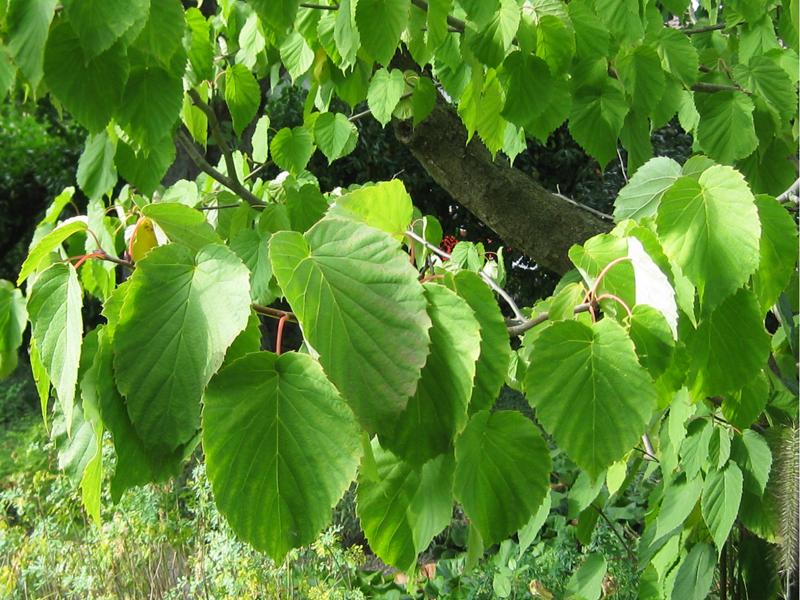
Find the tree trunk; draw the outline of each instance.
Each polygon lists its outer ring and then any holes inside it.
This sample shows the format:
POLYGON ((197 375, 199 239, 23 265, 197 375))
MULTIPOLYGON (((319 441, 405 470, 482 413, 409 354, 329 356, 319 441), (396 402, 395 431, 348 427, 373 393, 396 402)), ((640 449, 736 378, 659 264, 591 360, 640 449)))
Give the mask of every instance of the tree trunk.
POLYGON ((572 244, 579 244, 596 234, 609 231, 613 224, 609 219, 567 198, 550 192, 529 176, 510 166, 502 159, 492 160, 491 154, 475 135, 467 145, 467 132, 455 112, 440 98, 432 114, 413 130, 410 121, 394 121, 395 134, 399 141, 406 144, 423 167, 453 198, 498 234, 506 244, 519 249, 543 267, 562 274, 571 268, 567 253, 572 244))

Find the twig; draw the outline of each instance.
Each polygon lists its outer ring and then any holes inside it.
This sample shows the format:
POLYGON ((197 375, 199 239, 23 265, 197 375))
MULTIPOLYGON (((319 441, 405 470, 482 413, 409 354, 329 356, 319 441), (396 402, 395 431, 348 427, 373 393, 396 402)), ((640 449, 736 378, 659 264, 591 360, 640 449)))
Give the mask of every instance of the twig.
MULTIPOLYGON (((550 318, 549 312, 542 312, 532 318, 527 320, 520 324, 510 324, 506 327, 510 336, 518 336, 546 321, 550 318)), ((589 312, 592 305, 591 303, 583 303, 574 307, 573 314, 579 314, 585 312, 589 312)))
POLYGON ((299 7, 305 8, 321 10, 329 10, 334 11, 339 9, 339 5, 337 4, 331 6, 311 3, 300 3, 299 7))
POLYGON ((692 85, 692 90, 697 92, 708 93, 731 91, 737 91, 749 94, 746 90, 737 85, 719 84, 703 82, 699 82, 692 85))
POLYGON ((632 319, 632 312, 630 308, 620 297, 610 293, 605 293, 597 296, 596 301, 598 304, 601 300, 606 299, 614 300, 624 308, 627 314, 629 319, 632 319))
POLYGON ((230 204, 214 206, 212 205, 204 206, 200 206, 196 207, 197 210, 206 211, 218 210, 234 208, 237 208, 243 205, 237 203, 235 204, 230 204))
POLYGON ((626 540, 617 530, 613 522, 605 515, 604 511, 595 504, 593 502, 591 505, 598 513, 608 525, 625 549, 629 557, 635 564, 636 560, 636 556, 626 540))
POLYGON ((284 314, 284 315, 280 317, 277 327, 276 341, 275 348, 275 353, 280 356, 281 353, 283 333, 284 326, 288 318, 288 314, 284 314))
POLYGON ((791 186, 776 198, 778 202, 783 203, 788 201, 792 201, 797 202, 797 200, 792 198, 792 195, 797 192, 800 187, 800 178, 796 179, 791 186))
MULTIPOLYGON (((255 206, 259 206, 263 204, 260 200, 246 188, 242 184, 239 180, 237 175, 233 153, 222 132, 216 114, 211 106, 204 102, 197 91, 190 88, 187 92, 192 101, 207 117, 213 139, 222 153, 226 167, 229 184, 223 184, 249 203, 255 206)), ((204 169, 207 173, 221 183, 223 182, 209 172, 204 169)), ((215 173, 221 174, 214 168, 215 173)), ((190 142, 192 146, 194 142, 190 142)), ((201 164, 197 164, 202 168, 201 164)))
MULTIPOLYGON (((465 22, 450 15, 447 15, 447 21, 448 25, 454 29, 459 32, 464 32, 466 28, 466 24, 465 22)), ((428 1, 427 3, 425 0, 411 0, 412 4, 416 6, 427 13, 429 9, 428 1)))
POLYGON ((705 33, 725 29, 725 24, 723 23, 716 24, 704 26, 693 28, 680 29, 678 30, 687 35, 693 35, 705 33))
POLYGON ((242 185, 239 181, 223 174, 214 168, 200 153, 196 148, 193 142, 183 131, 179 130, 176 135, 177 141, 184 149, 192 161, 204 172, 218 182, 228 188, 233 192, 255 207, 263 207, 267 205, 262 201, 249 190, 242 185))
POLYGON ((296 315, 294 313, 271 307, 255 304, 251 304, 251 307, 256 313, 276 319, 280 319, 285 317, 288 322, 298 322, 296 315))
MULTIPOLYGON (((487 274, 481 271, 478 274, 500 297, 504 299, 514 314, 515 320, 519 322, 526 322, 525 317, 509 294, 497 284, 495 280, 487 274)), ((451 260, 452 256, 448 253, 443 251, 415 233, 408 229, 404 234, 408 237, 428 248, 431 252, 446 260, 451 260)))

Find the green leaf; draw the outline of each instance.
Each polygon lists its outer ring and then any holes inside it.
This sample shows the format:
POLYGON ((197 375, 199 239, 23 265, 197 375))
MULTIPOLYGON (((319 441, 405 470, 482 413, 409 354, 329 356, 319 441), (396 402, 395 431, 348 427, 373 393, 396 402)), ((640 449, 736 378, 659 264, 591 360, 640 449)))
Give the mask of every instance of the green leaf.
POLYGON ((767 310, 774 304, 788 283, 797 262, 796 252, 798 243, 798 233, 794 220, 786 209, 771 196, 759 195, 755 198, 761 229, 759 263, 758 269, 753 276, 753 287, 758 297, 762 309, 767 310))
POLYGON ((114 338, 114 365, 117 383, 127 402, 128 412, 136 430, 146 445, 156 450, 172 451, 192 438, 199 425, 201 395, 210 378, 222 363, 227 349, 247 323, 250 311, 249 272, 233 252, 220 245, 207 245, 195 254, 183 246, 170 244, 154 248, 137 262, 114 338))
POLYGON ((797 97, 796 90, 789 76, 777 62, 770 57, 764 56, 753 56, 747 64, 737 64, 733 70, 733 78, 742 87, 752 92, 765 101, 769 108, 777 114, 781 120, 787 122, 797 113, 797 97))
POLYGON ((533 542, 541 529, 550 513, 551 505, 551 494, 547 493, 537 512, 531 518, 526 525, 517 532, 519 543, 518 558, 522 557, 533 542))
MULTIPOLYGON (((46 82, 51 91, 77 121, 92 133, 98 133, 105 127, 116 110, 121 104, 129 69, 124 47, 120 41, 107 50, 89 60, 74 59, 82 56, 83 51, 78 37, 67 22, 62 21, 54 26, 48 38, 44 58, 44 70, 46 82)), ((126 105, 129 100, 126 93, 126 105)))
POLYGON ((182 40, 186 27, 183 7, 180 0, 150 0, 150 8, 147 20, 142 26, 132 47, 144 54, 145 63, 147 67, 160 66, 170 70, 179 79, 184 74, 186 62, 186 56, 183 52, 182 40))
POLYGON ((593 157, 600 163, 602 169, 617 155, 617 139, 623 125, 628 109, 622 86, 619 81, 606 77, 597 84, 579 87, 575 92, 571 111, 569 117, 569 130, 575 140, 593 157))
POLYGON ((689 422, 687 428, 687 434, 681 445, 680 452, 681 464, 688 478, 693 479, 699 476, 701 469, 705 467, 709 457, 709 445, 713 430, 707 419, 697 419, 689 422))
POLYGON ((286 187, 286 208, 292 230, 303 233, 321 219, 328 208, 328 203, 315 184, 306 184, 298 189, 293 187, 286 187))
POLYGON ((488 67, 497 67, 502 63, 506 53, 515 37, 521 18, 521 11, 515 0, 500 0, 498 10, 493 11, 488 21, 484 24, 479 24, 479 29, 468 28, 466 42, 476 57, 488 67))
POLYGON ((720 554, 738 513, 742 495, 743 479, 741 469, 734 463, 730 463, 723 469, 711 469, 706 478, 702 493, 701 506, 703 518, 711 533, 715 544, 720 554))
POLYGON ((86 59, 91 59, 109 48, 135 23, 146 19, 150 8, 148 0, 64 0, 63 5, 67 16, 80 41, 86 59))
POLYGON ((435 107, 438 93, 431 79, 424 77, 420 77, 417 82, 412 93, 411 99, 413 115, 413 126, 415 127, 429 116, 435 107))
MULTIPOLYGON (((5 17, 8 35, 7 42, 9 52, 33 89, 37 88, 42 78, 43 72, 43 63, 45 44, 48 39, 48 34, 57 4, 56 0, 8 0, 8 11, 5 17)), ((71 56, 65 56, 61 58, 71 60, 71 56)))
POLYGON ((667 486, 664 494, 656 521, 656 538, 662 537, 683 524, 693 510, 703 490, 703 479, 699 476, 689 479, 686 475, 682 474, 667 486))
POLYGON ((77 174, 77 182, 82 191, 90 198, 99 198, 112 190, 117 181, 117 173, 114 163, 115 149, 114 144, 105 131, 97 134, 88 136, 86 142, 84 150, 79 160, 77 174))
POLYGON ((276 295, 270 283, 273 275, 271 263, 269 262, 268 245, 267 238, 252 229, 242 229, 230 240, 230 247, 241 259, 250 271, 251 296, 254 302, 264 305, 268 305, 275 300, 276 295))
POLYGON ((194 83, 211 80, 214 76, 214 46, 212 45, 210 24, 198 8, 193 7, 186 10, 185 17, 189 32, 188 57, 195 79, 194 83))
POLYGON ((354 150, 358 139, 358 131, 353 123, 343 114, 326 112, 320 115, 316 120, 314 126, 314 135, 317 146, 327 158, 329 164, 354 150))
POLYGON ((445 279, 445 283, 468 303, 480 325, 480 355, 477 363, 469 410, 470 414, 492 407, 499 394, 504 382, 512 352, 504 318, 500 311, 492 291, 478 274, 467 271, 461 271, 454 276, 445 279))
POLYGON ((758 266, 760 228, 754 199, 741 174, 726 166, 714 166, 703 172, 697 181, 690 177, 680 178, 662 197, 656 220, 658 234, 665 253, 677 263, 687 277, 697 288, 703 309, 708 312, 745 283, 758 266))
POLYGON ((603 592, 603 582, 607 568, 606 560, 602 554, 596 552, 589 555, 577 570, 573 574, 567 582, 565 590, 566 597, 584 600, 599 600, 603 592))
POLYGON ((153 147, 136 151, 128 144, 122 140, 117 140, 117 146, 114 161, 122 177, 131 184, 135 186, 140 193, 150 195, 156 190, 170 167, 174 163, 176 153, 175 144, 170 136, 166 136, 153 147))
POLYGON ((744 430, 756 421, 766 407, 769 397, 769 381, 762 371, 740 390, 726 395, 723 400, 722 411, 726 420, 737 428, 744 430))
POLYGON ((693 546, 689 553, 680 563, 671 596, 671 600, 702 600, 706 599, 713 583, 716 563, 713 549, 709 544, 699 543, 693 546))
POLYGON ((368 106, 374 118, 384 126, 391 120, 391 115, 402 97, 405 87, 405 81, 402 72, 398 69, 392 69, 391 72, 384 68, 376 70, 370 82, 367 97, 368 106))
POLYGON ((574 462, 594 476, 624 456, 637 442, 644 432, 656 402, 656 391, 646 370, 639 365, 632 342, 620 325, 611 319, 605 319, 591 326, 575 321, 561 321, 553 324, 541 333, 534 343, 533 359, 526 376, 525 385, 528 398, 537 411, 537 418, 574 462))
POLYGON ((279 356, 265 351, 247 355, 224 368, 212 379, 204 395, 203 442, 209 476, 217 504, 238 536, 280 563, 290 549, 311 543, 330 520, 331 510, 344 493, 355 475, 361 450, 358 426, 351 412, 316 362, 307 355, 291 352, 279 356))
POLYGON ((426 303, 416 272, 399 246, 388 234, 354 221, 326 217, 303 235, 295 232, 278 232, 270 240, 270 256, 276 278, 302 327, 305 339, 315 349, 328 376, 341 391, 362 423, 370 430, 385 430, 404 409, 408 399, 414 392, 428 352, 430 320, 425 311, 426 303), (402 354, 396 353, 395 348, 403 348, 402 354))
POLYGON ((404 411, 396 419, 393 427, 380 435, 382 445, 413 465, 421 465, 430 459, 452 451, 453 441, 466 425, 475 367, 479 352, 480 328, 467 302, 445 287, 435 284, 425 284, 425 290, 432 327, 430 331, 431 344, 426 363, 422 370, 415 395, 411 397, 404 411))
POLYGON ((649 372, 654 381, 668 368, 671 361, 675 343, 669 324, 661 312, 650 306, 641 303, 633 308, 629 334, 634 343, 639 361, 649 372))
POLYGON ((691 357, 690 377, 694 378, 694 391, 708 395, 718 395, 740 389, 759 373, 766 364, 769 356, 769 336, 764 327, 763 317, 755 295, 750 290, 742 289, 722 303, 691 335, 686 343, 691 357))
POLYGON ((121 125, 134 141, 148 149, 156 147, 163 138, 171 135, 172 129, 180 114, 183 101, 183 89, 180 77, 175 77, 161 67, 139 67, 132 68, 124 93, 125 101, 117 112, 117 118, 121 125))
POLYGON ((517 411, 480 411, 473 416, 457 441, 455 449, 456 463, 454 491, 472 525, 476 527, 485 546, 499 542, 523 526, 538 509, 549 492, 549 478, 551 463, 548 448, 533 423, 517 411))
POLYGON ((183 245, 195 252, 209 244, 222 244, 222 240, 206 220, 202 212, 180 203, 169 202, 146 205, 142 210, 142 214, 151 219, 162 229, 170 241, 183 245))
POLYGON ((574 0, 567 4, 567 8, 575 33, 576 51, 578 57, 582 59, 608 55, 610 39, 609 31, 598 17, 590 0, 574 0))
POLYGON ((269 26, 276 30, 281 31, 292 25, 297 14, 300 0, 248 0, 256 11, 260 18, 264 20, 269 26))
POLYGON ((35 338, 31 338, 29 346, 29 355, 32 375, 35 383, 40 402, 40 408, 45 428, 47 429, 48 425, 48 421, 47 417, 50 393, 50 380, 47 371, 40 358, 35 338))
POLYGON ((297 175, 304 170, 314 151, 313 135, 305 128, 299 126, 291 129, 286 127, 282 128, 274 137, 270 143, 270 152, 276 165, 292 174, 297 175))
POLYGON ((241 64, 236 64, 226 70, 225 75, 225 100, 232 117, 234 130, 238 136, 243 131, 256 115, 261 101, 261 90, 250 69, 241 64))
POLYGON ((614 219, 618 222, 627 219, 639 220, 655 215, 663 195, 681 175, 681 165, 669 157, 656 157, 641 166, 621 190, 615 202, 614 219))
POLYGON ((404 234, 411 222, 413 214, 413 208, 412 201, 401 180, 396 179, 386 182, 382 182, 357 189, 337 198, 329 210, 329 214, 359 221, 389 234, 397 240, 403 240, 404 234))
POLYGON ((539 19, 536 29, 536 55, 544 60, 554 74, 563 72, 569 65, 575 53, 575 35, 565 19, 551 14, 544 14, 539 19))
POLYGON ((266 40, 261 30, 260 22, 256 14, 252 13, 248 17, 240 31, 238 37, 239 49, 236 55, 236 62, 242 64, 251 70, 255 68, 258 62, 259 57, 266 47, 266 40))
POLYGON ((443 530, 450 523, 453 503, 452 493, 453 461, 451 456, 443 455, 415 469, 373 441, 372 448, 377 466, 378 478, 372 479, 364 476, 363 471, 359 480, 357 502, 357 514, 371 548, 385 562, 407 572, 412 570, 416 562, 417 555, 428 547, 434 536, 443 530))
POLYGON ((82 296, 77 274, 72 265, 59 263, 51 266, 38 277, 29 296, 27 308, 32 326, 32 338, 35 342, 39 357, 54 388, 65 420, 67 434, 71 431, 76 386, 80 361, 83 329, 82 314, 82 296))
POLYGON ((266 162, 269 156, 269 137, 270 119, 268 115, 263 115, 258 120, 253 134, 251 140, 253 150, 252 155, 253 160, 260 163, 266 162))
POLYGON ((17 367, 18 351, 22 343, 22 334, 26 327, 28 316, 25 299, 22 294, 21 290, 17 289, 8 281, 0 280, 0 380, 6 377, 17 367))
POLYGON ((765 493, 772 465, 772 454, 766 441, 761 435, 750 429, 746 429, 741 436, 735 436, 732 445, 732 459, 740 468, 743 474, 743 487, 750 493, 760 497, 765 493))
POLYGON ((68 220, 61 224, 52 231, 43 237, 32 247, 21 268, 17 281, 17 285, 21 285, 30 275, 38 270, 49 256, 53 252, 57 250, 65 240, 75 233, 86 231, 87 227, 87 222, 85 218, 76 217, 68 220))
POLYGON ((697 51, 686 34, 670 27, 663 27, 653 42, 660 58, 663 69, 676 77, 687 87, 695 83, 698 76, 699 59, 697 51))
POLYGON ((336 19, 334 27, 334 43, 342 59, 342 68, 346 68, 356 63, 357 57, 357 52, 360 46, 360 36, 356 25, 355 16, 355 2, 351 0, 342 0, 339 4, 339 9, 336 13, 336 19))
POLYGON ((622 50, 617 57, 616 66, 618 73, 627 93, 631 96, 633 109, 648 116, 660 99, 665 87, 665 78, 657 52, 651 46, 643 45, 634 48, 622 50))
POLYGON ((502 110, 502 115, 513 123, 526 128, 530 127, 532 121, 542 112, 552 96, 552 88, 550 83, 553 78, 546 63, 539 57, 516 51, 508 55, 503 64, 503 74, 508 77, 505 104, 502 110), (538 102, 532 103, 528 100, 532 97, 536 97, 538 102))
MULTIPOLYGON (((300 33, 294 31, 286 37, 280 47, 280 53, 281 59, 294 84, 298 79, 308 71, 314 61, 314 52, 300 33)), ((250 72, 245 66, 245 71, 250 72)))
POLYGON ((384 66, 388 65, 400 41, 400 37, 408 22, 411 0, 357 0, 355 11, 355 18, 363 50, 380 64, 384 66))
POLYGON ((745 158, 755 150, 758 144, 753 121, 754 102, 745 94, 741 92, 722 91, 713 93, 695 93, 695 101, 700 117, 696 132, 699 145, 708 156, 720 162, 729 164, 738 159, 745 158))

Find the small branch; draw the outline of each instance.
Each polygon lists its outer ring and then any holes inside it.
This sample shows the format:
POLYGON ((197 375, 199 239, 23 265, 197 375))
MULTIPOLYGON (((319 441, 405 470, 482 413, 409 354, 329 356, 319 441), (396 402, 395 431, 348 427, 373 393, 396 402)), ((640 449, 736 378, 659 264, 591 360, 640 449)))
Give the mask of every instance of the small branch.
POLYGON ((797 193, 800 188, 800 178, 798 178, 787 190, 782 193, 776 198, 778 202, 783 203, 791 201, 796 202, 798 201, 791 196, 796 195, 796 191, 797 193))
MULTIPOLYGON (((532 318, 527 320, 520 324, 510 324, 507 329, 510 336, 518 336, 546 321, 550 318, 548 312, 542 312, 532 318)), ((590 311, 592 304, 587 302, 574 307, 573 314, 578 314, 590 311)))
POLYGON ((224 209, 237 208, 243 205, 237 203, 235 204, 230 204, 214 206, 199 206, 195 208, 198 210, 205 211, 220 210, 224 209))
MULTIPOLYGON (((447 17, 447 22, 449 26, 459 32, 464 32, 466 28, 466 23, 463 21, 449 15, 447 17)), ((411 0, 412 4, 416 6, 427 13, 429 9, 428 1, 423 0, 411 0)))
POLYGON ((628 543, 622 535, 617 530, 614 523, 605 515, 604 511, 593 503, 591 505, 598 513, 600 517, 604 520, 621 543, 625 549, 628 556, 631 561, 636 565, 636 556, 628 543))
POLYGON ((725 23, 719 23, 717 24, 704 26, 693 28, 678 29, 683 33, 687 35, 694 35, 725 29, 725 23))
POLYGON ((706 93, 710 93, 732 91, 737 91, 750 94, 749 93, 737 85, 719 84, 702 82, 699 82, 692 85, 692 90, 697 92, 706 93))
MULTIPOLYGON (((230 185, 224 184, 238 195, 254 206, 259 206, 263 204, 259 199, 243 186, 238 179, 232 149, 228 144, 221 130, 219 121, 212 107, 202 100, 198 92, 191 88, 187 92, 192 101, 207 117, 211 131, 212 137, 222 153, 226 165, 227 175, 230 185)), ((206 171, 208 174, 222 183, 217 177, 206 171)))
MULTIPOLYGON (((509 294, 498 285, 496 281, 481 270, 478 274, 498 295, 504 299, 514 314, 515 320, 519 322, 527 321, 525 317, 509 294)), ((430 243, 412 231, 408 230, 404 233, 408 237, 428 248, 431 252, 446 260, 451 260, 451 255, 430 243)))
POLYGON ((116 264, 122 266, 132 269, 134 268, 134 264, 130 261, 115 257, 102 250, 99 250, 97 256, 99 258, 105 261, 111 262, 116 264))
POLYGON ((271 307, 255 304, 251 304, 251 307, 256 313, 273 318, 278 319, 286 318, 287 321, 297 323, 298 321, 294 313, 271 307))
POLYGON ((305 8, 321 10, 327 10, 334 11, 339 9, 339 5, 337 4, 331 6, 311 3, 300 3, 299 7, 305 8))
POLYGON ((236 179, 225 175, 214 168, 195 147, 194 143, 183 131, 179 130, 176 137, 177 141, 184 149, 189 157, 196 165, 200 169, 219 183, 223 185, 242 198, 254 207, 263 207, 267 205, 262 201, 236 179))

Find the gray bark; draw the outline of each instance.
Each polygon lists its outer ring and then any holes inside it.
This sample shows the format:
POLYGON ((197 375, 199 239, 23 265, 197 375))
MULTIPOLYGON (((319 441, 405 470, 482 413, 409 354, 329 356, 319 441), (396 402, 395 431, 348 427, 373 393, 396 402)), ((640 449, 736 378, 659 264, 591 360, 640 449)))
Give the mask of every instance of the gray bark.
POLYGON ((488 150, 475 135, 467 145, 467 133, 459 116, 440 98, 433 113, 413 130, 410 121, 394 122, 395 134, 399 141, 406 144, 428 173, 458 202, 498 234, 507 245, 519 249, 540 265, 561 275, 571 268, 567 253, 572 244, 579 244, 596 234, 609 231, 613 223, 571 200, 548 191, 535 180, 521 171, 510 166, 501 157, 493 160, 488 150))

